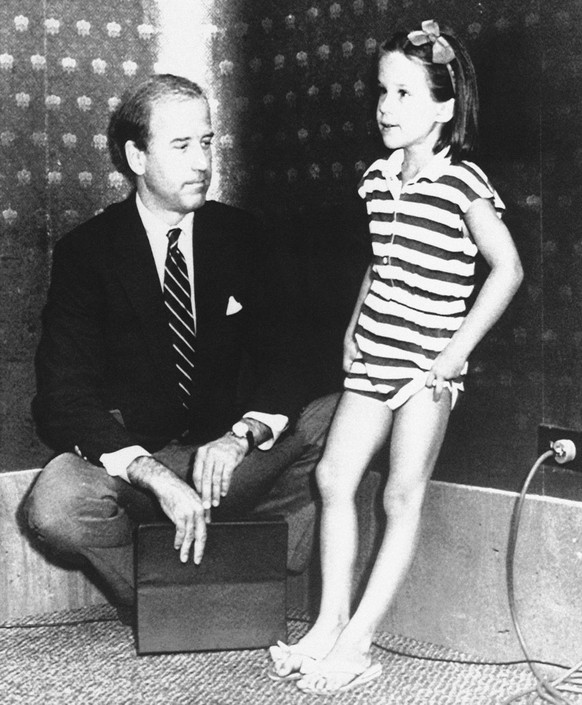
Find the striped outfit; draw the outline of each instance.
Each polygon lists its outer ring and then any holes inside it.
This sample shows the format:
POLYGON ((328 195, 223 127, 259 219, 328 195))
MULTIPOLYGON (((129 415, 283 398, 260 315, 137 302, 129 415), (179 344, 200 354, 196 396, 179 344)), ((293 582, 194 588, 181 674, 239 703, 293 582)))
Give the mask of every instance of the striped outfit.
MULTIPOLYGON (((477 249, 464 222, 464 215, 474 200, 483 198, 491 201, 500 216, 504 209, 504 204, 480 168, 470 162, 451 164, 448 148, 437 154, 403 189, 400 174, 403 158, 403 150, 395 151, 389 158, 375 161, 365 173, 358 189, 367 206, 373 253, 370 289, 363 303, 355 331, 355 338, 360 351, 345 379, 345 389, 378 399, 395 410, 422 388, 434 361, 464 320, 467 300, 474 288, 474 272, 477 249)), ((448 383, 454 403, 467 369, 466 364, 460 377, 448 383)))

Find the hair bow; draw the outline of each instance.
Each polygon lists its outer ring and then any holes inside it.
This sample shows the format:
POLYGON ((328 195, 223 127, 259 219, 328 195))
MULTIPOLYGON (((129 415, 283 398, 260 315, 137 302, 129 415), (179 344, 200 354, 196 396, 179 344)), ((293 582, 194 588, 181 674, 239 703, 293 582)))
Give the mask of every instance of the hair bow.
POLYGON ((432 59, 433 63, 444 64, 449 64, 455 57, 454 50, 446 39, 440 35, 440 30, 437 22, 433 20, 428 20, 421 23, 422 29, 410 32, 407 36, 408 40, 415 46, 420 46, 428 42, 432 43, 432 59))

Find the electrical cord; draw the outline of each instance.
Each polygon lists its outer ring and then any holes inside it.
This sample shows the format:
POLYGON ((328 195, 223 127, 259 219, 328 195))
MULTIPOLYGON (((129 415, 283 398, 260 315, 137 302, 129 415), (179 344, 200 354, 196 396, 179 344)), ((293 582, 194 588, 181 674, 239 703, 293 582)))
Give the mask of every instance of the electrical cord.
POLYGON ((79 626, 98 623, 115 622, 121 623, 117 617, 113 617, 109 618, 105 617, 95 618, 50 622, 37 622, 21 624, 16 623, 10 624, 0 624, 0 631, 9 630, 35 629, 64 627, 75 626, 79 626))
MULTIPOLYGON (((519 659, 503 661, 478 659, 453 658, 449 658, 434 656, 419 655, 385 646, 374 639, 372 643, 375 647, 387 653, 414 660, 461 665, 502 667, 527 664, 527 659, 519 659)), ((569 667, 558 663, 540 660, 532 661, 540 665, 567 670, 569 667)), ((306 618, 293 616, 289 618, 298 622, 313 625, 313 620, 306 618)))
MULTIPOLYGON (((374 640, 373 645, 384 652, 412 660, 461 665, 503 667, 527 664, 525 659, 502 661, 481 660, 458 658, 449 658, 434 656, 418 655, 386 646, 374 640)), ((43 622, 0 624, 0 632, 8 630, 19 630, 83 626, 89 624, 113 622, 120 624, 118 617, 100 617, 98 618, 83 618, 74 620, 43 622)), ((570 668, 558 663, 545 661, 534 661, 540 665, 556 668, 567 669, 570 668)), ((310 619, 294 616, 288 618, 294 621, 311 625, 314 622, 310 619)))
MULTIPOLYGON (((575 705, 562 694, 566 692, 577 694, 582 694, 582 661, 551 682, 540 672, 535 661, 531 658, 518 619, 515 597, 514 578, 514 560, 519 526, 523 507, 529 487, 536 473, 545 460, 564 450, 559 440, 552 448, 541 455, 533 465, 524 483, 513 512, 511 520, 506 561, 506 568, 507 590, 511 617, 520 646, 529 667, 537 681, 535 688, 520 692, 503 701, 502 705, 509 705, 526 696, 530 696, 528 702, 532 705, 537 700, 554 705, 575 705)), ((565 462, 564 459, 557 462, 565 462)))
MULTIPOLYGON (((470 665, 497 666, 519 665, 526 662, 537 681, 537 686, 510 696, 500 705, 509 705, 524 697, 529 696, 528 705, 534 705, 536 698, 551 705, 576 705, 562 693, 582 694, 582 660, 551 682, 539 671, 537 665, 547 665, 562 668, 567 668, 561 665, 532 659, 519 623, 515 598, 514 575, 514 561, 519 527, 523 507, 529 487, 535 475, 545 460, 555 455, 560 463, 568 461, 568 457, 557 458, 558 454, 566 455, 562 441, 556 441, 551 449, 540 455, 529 472, 524 483, 511 517, 506 560, 506 571, 507 589, 511 618, 525 660, 520 660, 500 662, 478 661, 412 655, 386 647, 375 641, 374 645, 384 651, 406 657, 429 661, 470 665)), ((56 623, 40 623, 25 625, 0 625, 0 629, 36 628, 50 626, 75 626, 89 622, 102 622, 115 621, 115 619, 98 618, 94 619, 56 623)), ((293 617, 296 621, 309 622, 310 620, 293 617)))

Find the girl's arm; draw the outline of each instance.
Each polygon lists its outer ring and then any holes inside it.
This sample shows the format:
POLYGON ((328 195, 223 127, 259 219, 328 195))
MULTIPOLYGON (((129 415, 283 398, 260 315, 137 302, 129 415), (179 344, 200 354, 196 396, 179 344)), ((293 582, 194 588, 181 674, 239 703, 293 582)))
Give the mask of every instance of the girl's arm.
POLYGON ((357 345, 355 341, 354 334, 362 305, 370 288, 372 280, 371 274, 372 268, 372 264, 370 264, 367 269, 362 282, 353 312, 344 337, 344 344, 343 367, 344 371, 348 372, 358 352, 357 345))
POLYGON ((473 306, 464 321, 447 346, 435 360, 427 379, 426 386, 435 388, 435 398, 439 399, 445 381, 459 376, 465 363, 473 349, 500 317, 507 307, 520 285, 523 278, 523 271, 518 254, 508 229, 498 217, 490 200, 480 199, 472 203, 465 215, 465 222, 476 244, 491 270, 473 306))

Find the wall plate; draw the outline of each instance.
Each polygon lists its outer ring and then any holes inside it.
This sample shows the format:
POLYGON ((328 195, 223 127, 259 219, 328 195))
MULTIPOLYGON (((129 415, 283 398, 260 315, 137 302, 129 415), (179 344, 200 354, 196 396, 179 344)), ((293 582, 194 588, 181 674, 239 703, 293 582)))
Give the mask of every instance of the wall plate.
POLYGON ((562 464, 557 462, 554 457, 550 457, 545 460, 544 464, 582 472, 582 431, 562 428, 564 427, 544 425, 543 424, 538 427, 538 454, 540 455, 551 449, 553 442, 563 439, 569 439, 576 445, 576 457, 570 462, 562 464))

